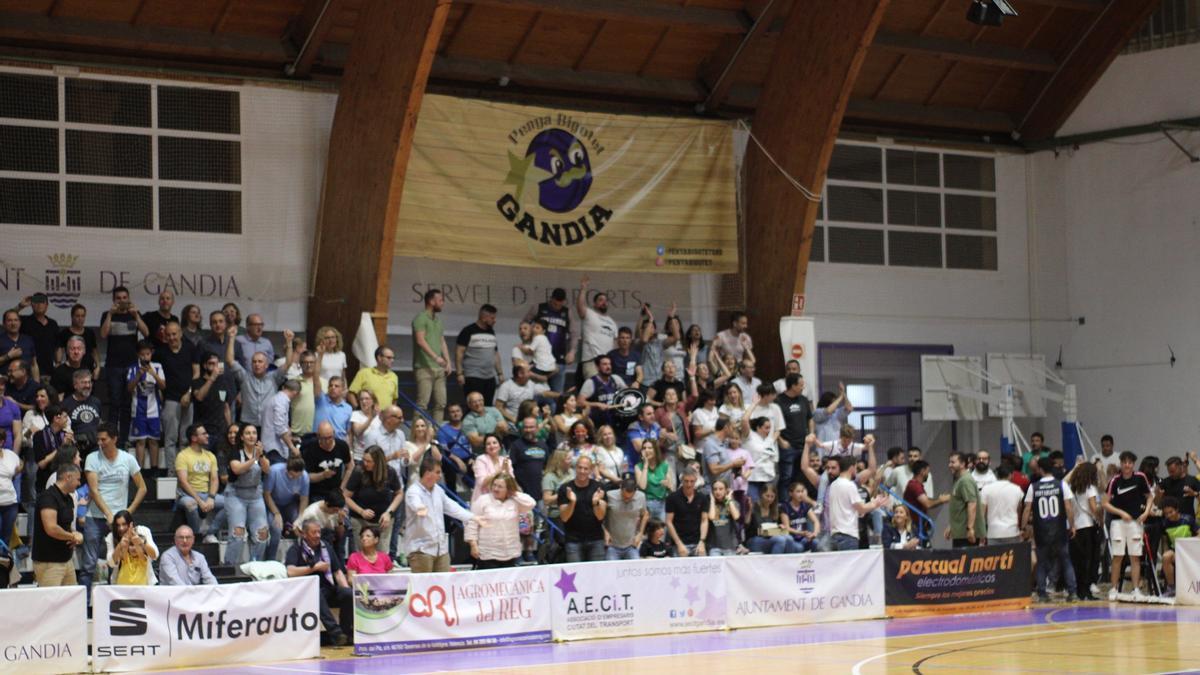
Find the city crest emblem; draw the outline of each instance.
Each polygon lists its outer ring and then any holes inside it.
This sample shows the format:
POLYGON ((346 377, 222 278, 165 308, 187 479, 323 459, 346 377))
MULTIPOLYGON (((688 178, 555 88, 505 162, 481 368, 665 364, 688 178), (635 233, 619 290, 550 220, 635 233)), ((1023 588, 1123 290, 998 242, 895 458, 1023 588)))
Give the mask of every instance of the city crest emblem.
POLYGON ((80 270, 76 268, 78 255, 63 253, 57 253, 47 256, 52 266, 45 271, 45 292, 50 303, 56 307, 66 309, 77 303, 81 294, 82 284, 82 275, 80 270))

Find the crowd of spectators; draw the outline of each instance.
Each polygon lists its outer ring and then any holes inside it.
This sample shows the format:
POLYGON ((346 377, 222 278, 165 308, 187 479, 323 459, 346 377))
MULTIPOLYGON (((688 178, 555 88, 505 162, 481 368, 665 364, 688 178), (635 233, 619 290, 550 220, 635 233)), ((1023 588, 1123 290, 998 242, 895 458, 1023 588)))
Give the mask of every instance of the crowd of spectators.
MULTIPOLYGON (((209 314, 207 332, 195 304, 175 316, 172 292, 159 294, 157 310, 144 315, 118 286, 96 329, 87 326, 87 308, 76 305, 65 328, 47 316, 47 297, 36 293, 5 313, 0 345, 0 433, 0 531, 11 534, 20 508, 31 514, 34 569, 39 585, 76 584, 75 550, 80 549, 78 583, 91 587, 102 559, 111 583, 215 584, 208 560, 193 545, 225 539, 224 564, 278 559, 284 539, 295 539, 285 556, 289 575, 320 575, 323 609, 345 603, 352 575, 407 566, 417 572, 449 570, 454 522, 463 524, 463 543, 477 568, 570 561, 930 546, 934 511, 946 507, 949 525, 940 535, 955 547, 1033 540, 1041 595, 1055 582, 1077 597, 1092 598, 1103 567, 1102 542, 1108 539, 1114 590, 1128 558, 1135 593, 1139 593, 1145 555, 1161 559, 1165 594, 1174 582, 1174 541, 1194 534, 1198 481, 1186 471, 1197 455, 1167 459, 1167 478, 1157 478, 1157 459, 1116 452, 1106 436, 1099 460, 1070 467, 1035 432, 1025 455, 1009 454, 993 467, 990 452, 952 453, 945 467, 951 487, 940 495, 920 448, 890 448, 882 458, 874 437, 850 426, 853 406, 843 385, 811 398, 798 361, 760 380, 746 314, 734 313, 727 327, 708 340, 696 324, 685 328, 673 305, 660 322, 648 304, 634 326, 617 326, 604 292, 591 293, 586 276, 573 305, 561 288, 519 320, 520 344, 506 356, 497 346, 497 308, 486 304, 449 346, 442 320, 443 295, 431 289, 411 326, 416 400, 408 423, 391 347, 384 345, 350 377, 341 333, 320 327, 311 343, 285 330, 278 350, 258 313, 244 317, 233 303, 209 314), (174 547, 160 554, 148 529, 135 521, 150 478, 174 476, 184 524, 175 531, 174 547), (452 376, 462 393, 446 388, 452 376), (104 403, 92 390, 104 386, 104 403)), ((345 625, 325 622, 332 639, 350 634, 345 625)))

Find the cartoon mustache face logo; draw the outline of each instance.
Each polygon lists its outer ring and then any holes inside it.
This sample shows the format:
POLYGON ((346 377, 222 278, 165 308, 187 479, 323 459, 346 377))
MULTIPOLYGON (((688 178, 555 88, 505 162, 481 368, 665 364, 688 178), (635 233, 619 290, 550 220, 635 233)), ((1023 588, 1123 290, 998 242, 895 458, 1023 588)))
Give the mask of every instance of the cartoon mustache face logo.
POLYGON ((534 165, 550 175, 539 183, 539 203, 543 208, 559 213, 568 212, 578 207, 588 193, 593 179, 588 153, 583 144, 570 133, 561 129, 549 129, 532 138, 525 157, 533 156, 534 165))

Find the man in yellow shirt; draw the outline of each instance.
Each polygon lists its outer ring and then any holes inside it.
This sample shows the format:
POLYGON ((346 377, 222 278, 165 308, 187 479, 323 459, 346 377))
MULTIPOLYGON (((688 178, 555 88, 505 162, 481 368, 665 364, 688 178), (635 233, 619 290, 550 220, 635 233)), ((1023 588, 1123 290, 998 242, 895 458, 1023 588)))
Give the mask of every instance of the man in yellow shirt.
POLYGON ((175 468, 179 485, 179 494, 177 506, 183 508, 188 524, 199 538, 203 538, 207 544, 216 542, 215 532, 205 534, 213 519, 224 507, 224 496, 219 494, 218 465, 214 454, 207 449, 209 437, 203 425, 192 425, 187 430, 188 446, 177 454, 175 468), (200 527, 202 515, 205 519, 204 528, 200 527))
POLYGON ((372 368, 361 368, 356 374, 349 388, 351 405, 358 408, 357 394, 364 389, 369 390, 374 396, 378 410, 382 410, 394 404, 398 396, 398 377, 391 369, 394 357, 394 352, 390 347, 380 346, 375 350, 376 365, 372 368))

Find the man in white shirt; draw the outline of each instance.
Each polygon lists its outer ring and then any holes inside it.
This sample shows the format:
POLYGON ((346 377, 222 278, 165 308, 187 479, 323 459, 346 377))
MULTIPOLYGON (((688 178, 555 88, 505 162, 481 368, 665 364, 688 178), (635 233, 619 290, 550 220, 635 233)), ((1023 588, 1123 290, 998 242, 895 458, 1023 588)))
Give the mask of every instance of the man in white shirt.
POLYGON ((839 440, 828 442, 819 441, 815 444, 819 449, 822 460, 829 457, 842 456, 847 456, 857 460, 868 446, 862 443, 855 443, 853 439, 855 431, 851 425, 846 424, 841 427, 839 440))
POLYGON ((859 519, 874 510, 883 506, 887 501, 886 495, 880 494, 868 502, 864 502, 854 481, 856 465, 856 459, 848 456, 837 456, 839 475, 829 486, 827 499, 829 511, 829 521, 832 531, 832 549, 836 551, 858 550, 859 546, 859 519))
POLYGON ((597 373, 595 358, 614 349, 617 332, 616 322, 608 315, 608 296, 602 292, 597 293, 593 299, 591 309, 587 305, 587 297, 590 281, 587 275, 580 280, 581 287, 576 302, 577 312, 582 322, 581 336, 582 340, 582 365, 584 378, 589 378, 597 373))
POLYGON ((757 392, 758 387, 762 384, 761 380, 755 376, 755 365, 752 360, 746 359, 739 362, 739 375, 732 381, 738 386, 742 393, 742 401, 748 401, 752 400, 757 392))
POLYGON ((527 400, 533 400, 540 396, 550 394, 549 389, 547 385, 539 383, 531 379, 529 366, 522 363, 513 364, 512 373, 512 378, 502 383, 497 391, 495 399, 495 406, 508 421, 513 424, 517 424, 517 417, 521 403, 527 400))
POLYGON ((782 394, 787 389, 786 382, 786 376, 792 374, 801 375, 801 368, 798 360, 793 359, 788 361, 785 366, 785 373, 784 377, 777 379, 773 384, 774 388, 777 393, 782 394))
POLYGON ((985 450, 980 450, 976 455, 970 475, 980 490, 987 486, 996 482, 997 478, 995 474, 990 467, 990 453, 985 450))
POLYGON ((444 522, 444 515, 448 515, 464 523, 478 519, 480 527, 488 525, 482 517, 478 518, 449 497, 440 484, 442 473, 440 462, 429 452, 422 458, 419 468, 419 479, 410 485, 405 496, 405 516, 404 541, 407 561, 413 573, 450 572, 449 544, 444 522))
POLYGON ((984 509, 987 526, 989 544, 1005 544, 1020 543, 1020 517, 1021 507, 1024 497, 1021 488, 1010 481, 1011 469, 1002 464, 995 472, 996 480, 980 489, 980 501, 984 509))
POLYGON ((391 466, 402 479, 406 474, 405 469, 409 460, 408 453, 405 448, 406 436, 402 428, 403 420, 403 410, 398 406, 393 405, 383 410, 368 428, 364 435, 364 447, 379 446, 383 451, 391 466))
POLYGON ((1104 434, 1101 439, 1101 451, 1099 456, 1096 461, 1099 469, 1101 478, 1106 479, 1108 466, 1120 467, 1119 453, 1116 453, 1114 447, 1114 439, 1110 434, 1104 434))

